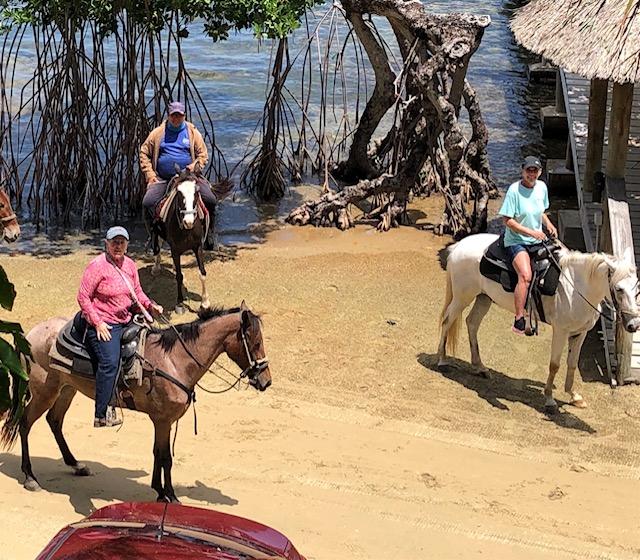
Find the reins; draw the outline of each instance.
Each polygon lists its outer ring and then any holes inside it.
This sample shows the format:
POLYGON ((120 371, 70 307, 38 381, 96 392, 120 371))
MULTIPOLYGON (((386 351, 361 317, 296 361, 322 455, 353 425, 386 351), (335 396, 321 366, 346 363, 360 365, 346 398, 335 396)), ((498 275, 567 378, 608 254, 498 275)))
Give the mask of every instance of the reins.
MULTIPOLYGON (((610 317, 591 303, 576 287, 570 278, 562 268, 550 248, 546 241, 541 241, 546 250, 549 257, 559 270, 560 272, 565 278, 569 284, 580 297, 594 310, 605 319, 615 324, 616 318, 614 317, 610 317)), ((609 303, 605 298, 604 300, 609 307, 609 303)), ((615 311, 615 302, 613 306, 615 311)), ((614 302, 616 298, 612 298, 614 302)), ((610 284, 609 287, 611 289, 610 284)))

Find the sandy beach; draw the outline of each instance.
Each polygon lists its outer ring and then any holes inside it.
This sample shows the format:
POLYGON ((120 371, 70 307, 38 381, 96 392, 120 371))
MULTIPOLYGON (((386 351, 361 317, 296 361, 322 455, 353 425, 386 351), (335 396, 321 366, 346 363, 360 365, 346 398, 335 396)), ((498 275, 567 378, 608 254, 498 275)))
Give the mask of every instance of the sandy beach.
MULTIPOLYGON (((510 333, 510 315, 493 307, 480 332, 482 358, 494 375, 491 381, 471 375, 466 332, 461 341, 458 366, 445 375, 435 369, 439 314, 444 294, 444 276, 436 254, 447 240, 411 226, 380 234, 365 225, 349 231, 279 226, 262 231, 259 242, 223 248, 222 256, 207 262, 209 293, 214 304, 232 307, 243 300, 262 317, 274 385, 263 394, 245 388, 218 396, 199 392, 197 406, 199 434, 194 436, 191 410, 180 422, 173 468, 175 490, 182 503, 224 511, 261 521, 285 533, 309 560, 468 559, 631 559, 640 557, 637 504, 640 497, 640 391, 632 386, 614 390, 601 381, 588 347, 583 354, 580 390, 590 407, 580 411, 562 403, 564 393, 557 391, 562 410, 552 418, 544 414, 542 389, 546 376, 551 330, 543 327, 540 337, 521 339, 510 333)), ((64 464, 44 418, 35 425, 30 438, 33 467, 45 491, 31 494, 22 488, 19 445, 0 454, 0 520, 4 537, 0 559, 32 559, 60 528, 111 502, 156 499, 149 485, 152 462, 152 425, 147 417, 126 410, 121 430, 92 428, 92 402, 79 395, 66 417, 65 432, 73 453, 93 470, 94 476, 77 479, 64 464)), ((76 290, 83 268, 100 247, 87 245, 71 253, 48 258, 36 255, 2 255, 2 264, 19 292, 12 317, 27 329, 50 316, 74 314, 76 290)), ((165 307, 173 307, 176 287, 167 254, 160 278, 151 279, 151 257, 135 254, 144 288, 165 307)), ((198 291, 197 269, 186 259, 185 283, 192 292, 198 291)), ((224 388, 225 381, 208 373, 202 383, 212 389, 224 388)), ((556 386, 564 385, 564 366, 556 386)))

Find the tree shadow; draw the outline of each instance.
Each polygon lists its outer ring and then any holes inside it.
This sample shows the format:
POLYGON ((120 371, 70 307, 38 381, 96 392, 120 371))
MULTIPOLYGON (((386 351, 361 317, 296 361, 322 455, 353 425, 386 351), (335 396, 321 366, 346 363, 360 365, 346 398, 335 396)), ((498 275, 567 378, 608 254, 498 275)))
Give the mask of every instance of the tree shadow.
MULTIPOLYGON (((67 495, 76 513, 86 516, 96 509, 94 500, 121 501, 154 501, 157 495, 147 482, 143 483, 136 480, 149 475, 145 470, 134 470, 117 467, 112 467, 91 460, 83 463, 91 469, 93 475, 84 477, 75 476, 70 469, 59 459, 31 456, 33 470, 44 490, 54 494, 67 495)), ((194 486, 175 485, 174 489, 179 499, 183 497, 206 502, 213 505, 236 505, 238 500, 224 494, 218 488, 211 488, 196 479, 194 486)), ((24 477, 20 467, 21 460, 19 456, 3 452, 0 456, 0 471, 6 476, 14 479, 22 485, 24 477)))
MULTIPOLYGON (((466 388, 473 391, 493 407, 507 412, 509 408, 503 401, 523 404, 538 412, 545 413, 545 399, 543 393, 544 383, 526 378, 512 378, 498 371, 490 369, 491 379, 473 373, 470 364, 454 358, 448 357, 450 365, 442 369, 437 366, 438 358, 436 354, 419 353, 416 360, 424 367, 462 385, 466 388)), ((545 414, 546 418, 561 427, 593 434, 597 431, 587 423, 566 409, 567 403, 556 398, 559 408, 556 414, 545 414)))

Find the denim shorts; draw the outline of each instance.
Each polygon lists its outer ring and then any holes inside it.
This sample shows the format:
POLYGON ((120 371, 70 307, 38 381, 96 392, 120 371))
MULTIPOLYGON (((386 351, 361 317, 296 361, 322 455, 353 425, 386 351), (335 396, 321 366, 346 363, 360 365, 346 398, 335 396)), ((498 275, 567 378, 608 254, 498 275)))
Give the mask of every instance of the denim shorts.
POLYGON ((523 251, 528 251, 527 245, 519 244, 508 246, 505 247, 509 260, 509 262, 513 262, 513 261, 517 254, 523 251))

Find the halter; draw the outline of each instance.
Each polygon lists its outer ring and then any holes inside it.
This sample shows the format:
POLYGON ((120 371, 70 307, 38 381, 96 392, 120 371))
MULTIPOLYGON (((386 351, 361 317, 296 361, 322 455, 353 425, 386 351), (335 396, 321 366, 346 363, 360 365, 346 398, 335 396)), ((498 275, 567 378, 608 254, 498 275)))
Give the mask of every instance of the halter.
POLYGON ((264 370, 268 367, 269 361, 266 357, 256 360, 251 352, 247 342, 244 325, 241 328, 241 336, 246 355, 250 365, 242 371, 240 375, 240 380, 248 375, 250 379, 254 379, 264 370))

